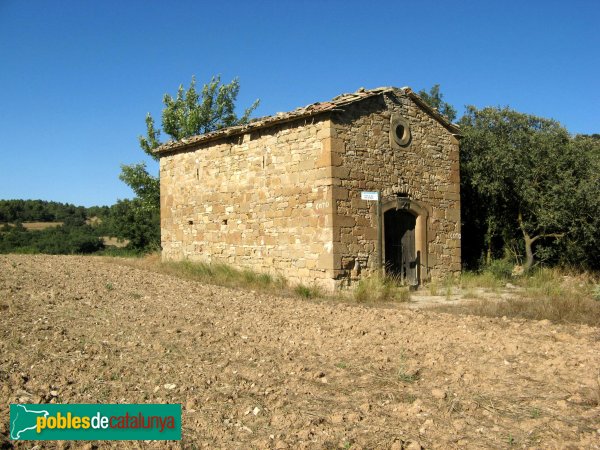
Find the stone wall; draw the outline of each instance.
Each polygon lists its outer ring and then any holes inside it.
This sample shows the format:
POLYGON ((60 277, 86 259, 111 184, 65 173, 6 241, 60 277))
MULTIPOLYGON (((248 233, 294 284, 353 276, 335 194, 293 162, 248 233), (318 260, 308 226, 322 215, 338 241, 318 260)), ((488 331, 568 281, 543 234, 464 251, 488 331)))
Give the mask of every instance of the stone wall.
POLYGON ((361 200, 360 191, 382 191, 383 200, 395 198, 400 194, 417 201, 428 211, 426 238, 428 250, 428 266, 421 272, 435 279, 460 272, 460 231, 459 156, 458 141, 452 134, 407 96, 385 95, 355 103, 344 112, 332 116, 332 136, 333 148, 339 152, 333 159, 337 160, 339 165, 333 168, 334 199, 335 203, 333 252, 335 263, 334 272, 338 286, 342 286, 376 269, 377 228, 375 203, 361 200), (393 150, 390 141, 390 118, 394 112, 408 120, 412 137, 408 146, 393 150))
POLYGON ((331 251, 332 233, 331 214, 332 202, 330 148, 330 123, 325 116, 321 120, 301 121, 275 126, 221 141, 203 144, 194 149, 164 156, 160 160, 161 206, 161 235, 163 259, 229 263, 235 266, 284 276, 293 283, 318 284, 327 289, 333 289, 331 251))

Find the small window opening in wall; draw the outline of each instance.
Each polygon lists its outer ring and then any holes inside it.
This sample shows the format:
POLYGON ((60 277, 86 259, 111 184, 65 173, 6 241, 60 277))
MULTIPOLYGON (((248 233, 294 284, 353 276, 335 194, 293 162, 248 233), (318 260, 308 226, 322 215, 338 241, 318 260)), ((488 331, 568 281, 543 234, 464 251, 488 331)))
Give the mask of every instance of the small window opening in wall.
POLYGON ((188 220, 188 224, 191 225, 195 224, 194 223, 193 220, 188 220))
POLYGON ((223 219, 222 222, 223 225, 227 225, 228 223, 228 219, 223 219))
POLYGON ((197 169, 196 172, 197 179, 199 180, 199 169, 197 169))
POLYGON ((397 124, 395 130, 396 135, 399 140, 403 140, 405 131, 405 127, 401 124, 397 124))

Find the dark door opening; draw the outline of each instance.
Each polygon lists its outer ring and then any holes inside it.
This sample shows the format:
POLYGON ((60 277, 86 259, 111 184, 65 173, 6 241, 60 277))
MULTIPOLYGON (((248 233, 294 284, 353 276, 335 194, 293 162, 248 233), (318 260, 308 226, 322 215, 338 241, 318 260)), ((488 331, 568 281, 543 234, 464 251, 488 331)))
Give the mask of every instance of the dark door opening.
POLYGON ((401 282, 412 286, 419 285, 419 256, 416 251, 415 238, 416 216, 405 210, 390 209, 384 215, 385 268, 387 274, 397 277, 401 282))

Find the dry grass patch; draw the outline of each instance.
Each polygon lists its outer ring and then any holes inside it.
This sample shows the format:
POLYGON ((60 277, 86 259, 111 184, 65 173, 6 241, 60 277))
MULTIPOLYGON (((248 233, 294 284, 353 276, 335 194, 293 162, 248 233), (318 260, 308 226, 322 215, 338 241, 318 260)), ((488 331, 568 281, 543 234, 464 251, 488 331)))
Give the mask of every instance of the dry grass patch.
POLYGON ((128 245, 130 241, 126 239, 121 239, 114 237, 106 236, 102 236, 101 239, 102 239, 105 246, 110 246, 120 248, 124 248, 128 245))
POLYGON ((499 278, 491 272, 485 271, 481 273, 471 272, 463 272, 458 280, 458 286, 462 289, 466 290, 471 289, 476 289, 480 288, 494 292, 505 286, 508 280, 504 278, 499 278))
POLYGON ((180 261, 161 261, 160 253, 152 253, 139 258, 114 258, 115 262, 187 279, 214 285, 238 288, 252 289, 285 295, 294 295, 304 298, 319 298, 325 296, 318 287, 301 285, 290 286, 285 278, 280 275, 273 275, 266 273, 261 273, 247 269, 238 269, 227 264, 194 262, 188 260, 180 261))
POLYGON ((548 297, 539 299, 519 298, 500 300, 478 300, 456 306, 441 306, 434 309, 441 311, 492 317, 515 317, 536 320, 548 320, 558 323, 573 323, 586 324, 592 326, 600 326, 600 304, 595 301, 579 297, 563 296, 559 297, 548 297))
MULTIPOLYGON (((573 323, 586 324, 592 326, 600 326, 600 301, 595 299, 594 294, 597 285, 594 277, 587 274, 574 274, 556 269, 543 268, 535 271, 528 275, 510 278, 510 283, 514 285, 511 293, 512 297, 504 299, 479 299, 455 306, 441 306, 434 308, 439 311, 493 317, 515 317, 536 320, 548 320, 558 323, 573 323)), ((472 291, 478 287, 488 289, 493 288, 496 293, 502 284, 506 285, 508 279, 499 277, 489 272, 480 274, 466 273, 461 276, 460 282, 461 288, 467 292, 472 291)))
POLYGON ((32 231, 39 230, 43 230, 49 228, 55 228, 63 225, 63 222, 23 222, 22 224, 25 229, 32 231))
MULTIPOLYGON (((49 228, 54 228, 63 225, 63 222, 22 222, 22 226, 26 229, 32 231, 43 230, 49 228)), ((5 224, 12 227, 16 226, 12 223, 5 224)))
POLYGON ((355 301, 362 303, 391 302, 410 302, 410 292, 408 287, 402 286, 394 278, 377 276, 366 278, 360 281, 350 297, 346 293, 334 294, 325 294, 317 285, 306 285, 302 284, 292 285, 281 275, 272 275, 245 269, 241 270, 226 264, 183 261, 161 261, 160 253, 153 253, 137 258, 113 258, 114 262, 174 276, 210 284, 229 287, 252 289, 283 295, 290 295, 308 299, 325 299, 344 302, 355 301))
POLYGON ((406 302, 410 301, 410 289, 406 286, 401 286, 395 278, 376 275, 360 280, 354 291, 354 296, 355 300, 362 303, 373 302, 383 302, 387 301, 406 302))
POLYGON ((303 298, 309 299, 323 297, 323 294, 319 287, 315 285, 307 286, 303 284, 297 284, 294 289, 294 293, 303 298))
POLYGON ((282 276, 275 276, 265 273, 260 273, 246 269, 240 270, 229 265, 220 263, 210 264, 198 262, 181 261, 179 262, 158 262, 161 272, 170 273, 170 274, 208 283, 231 287, 244 287, 264 290, 268 289, 281 290, 287 286, 287 282, 282 276))

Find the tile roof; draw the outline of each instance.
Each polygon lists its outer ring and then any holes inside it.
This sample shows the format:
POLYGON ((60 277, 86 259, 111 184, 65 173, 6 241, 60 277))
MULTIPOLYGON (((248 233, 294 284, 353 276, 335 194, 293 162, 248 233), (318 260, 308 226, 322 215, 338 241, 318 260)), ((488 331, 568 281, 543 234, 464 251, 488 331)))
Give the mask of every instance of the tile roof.
POLYGON ((246 133, 252 131, 274 125, 338 110, 343 110, 343 107, 349 104, 386 93, 397 92, 407 95, 417 103, 444 126, 453 134, 459 134, 460 130, 457 125, 450 123, 447 118, 431 107, 408 87, 399 88, 391 87, 380 87, 368 90, 361 88, 354 93, 342 94, 328 101, 318 102, 283 113, 278 113, 274 115, 253 119, 246 124, 233 126, 221 129, 204 134, 193 136, 176 141, 168 141, 156 149, 154 153, 167 153, 202 143, 246 133))

